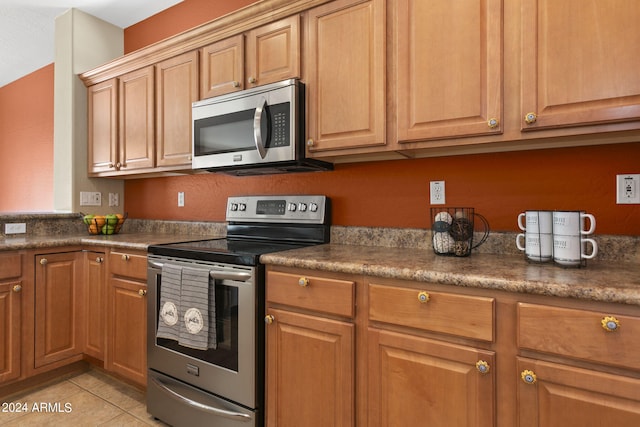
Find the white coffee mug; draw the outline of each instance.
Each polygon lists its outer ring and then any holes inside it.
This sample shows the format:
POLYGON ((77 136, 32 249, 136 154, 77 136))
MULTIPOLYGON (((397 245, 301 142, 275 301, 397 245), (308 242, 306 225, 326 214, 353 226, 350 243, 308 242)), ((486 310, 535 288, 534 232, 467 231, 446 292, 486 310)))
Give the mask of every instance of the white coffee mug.
POLYGON ((524 251, 527 258, 533 261, 540 262, 551 261, 553 254, 553 241, 552 234, 548 233, 543 234, 526 232, 527 233, 521 233, 516 236, 516 245, 518 249, 524 251), (522 246, 521 241, 524 237, 525 243, 524 247, 522 246))
POLYGON ((558 264, 566 266, 577 266, 581 265, 583 260, 594 258, 597 254, 598 248, 596 241, 590 238, 586 238, 579 236, 572 235, 572 236, 553 234, 553 260, 558 264), (592 250, 590 254, 586 254, 586 243, 590 243, 592 247, 592 250))
POLYGON ((588 214, 582 211, 553 211, 553 235, 570 236, 588 235, 593 233, 596 226, 596 222, 595 218, 592 214, 588 214), (589 220, 589 229, 585 229, 585 218, 589 220))
POLYGON ((528 210, 519 214, 517 220, 519 228, 524 231, 533 233, 550 234, 552 233, 553 219, 553 211, 546 211, 528 210), (522 223, 522 219, 526 219, 525 224, 522 223))

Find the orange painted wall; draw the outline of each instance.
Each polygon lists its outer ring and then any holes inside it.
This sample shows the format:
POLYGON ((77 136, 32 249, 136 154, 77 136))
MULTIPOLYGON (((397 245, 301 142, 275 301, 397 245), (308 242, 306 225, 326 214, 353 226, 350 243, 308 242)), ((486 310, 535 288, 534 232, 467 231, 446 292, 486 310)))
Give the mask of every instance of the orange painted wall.
POLYGON ((53 207, 53 149, 54 65, 50 64, 22 78, 0 88, 0 212, 21 211, 51 211, 53 207))
POLYGON ((132 218, 224 221, 226 199, 229 195, 258 194, 317 193, 329 195, 333 202, 333 223, 339 225, 429 228, 429 180, 445 180, 447 206, 471 206, 487 217, 493 231, 517 231, 516 218, 519 212, 528 209, 547 209, 586 210, 597 217, 597 234, 640 235, 640 205, 617 205, 615 198, 615 176, 619 173, 640 173, 640 143, 625 144, 448 157, 337 165, 335 171, 325 172, 238 178, 215 174, 132 180, 125 183, 125 208, 132 218), (180 190, 185 192, 185 207, 177 208, 177 194, 180 190))
MULTIPOLYGON (((516 231, 516 215, 524 209, 583 209, 595 214, 597 218, 597 232, 604 234, 640 235, 640 205, 615 205, 615 175, 619 173, 640 173, 640 142, 627 144, 505 153, 339 165, 331 172, 237 178, 214 174, 132 180, 125 183, 125 208, 132 218, 224 221, 226 198, 231 195, 254 194, 319 193, 331 196, 334 208, 333 224, 350 226, 429 227, 429 180, 445 180, 447 206, 470 206, 486 216, 494 230, 516 231), (177 194, 180 190, 185 192, 185 207, 177 208, 177 194)), ((178 33, 253 2, 249 1, 205 0, 187 0, 125 30, 125 50, 130 51, 178 33)))
POLYGON ((185 0, 176 5, 124 30, 124 52, 128 53, 177 34, 202 24, 256 2, 258 0, 185 0))

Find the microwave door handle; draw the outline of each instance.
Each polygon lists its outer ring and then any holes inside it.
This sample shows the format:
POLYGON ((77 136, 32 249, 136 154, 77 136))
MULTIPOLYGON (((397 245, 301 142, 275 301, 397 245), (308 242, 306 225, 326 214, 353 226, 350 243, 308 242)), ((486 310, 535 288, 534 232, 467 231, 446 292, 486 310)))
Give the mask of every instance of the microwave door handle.
POLYGON ((263 113, 266 109, 267 103, 266 99, 262 96, 256 108, 254 116, 253 128, 254 132, 254 140, 256 148, 261 158, 264 159, 266 156, 266 151, 265 142, 261 130, 261 125, 263 118, 263 113))

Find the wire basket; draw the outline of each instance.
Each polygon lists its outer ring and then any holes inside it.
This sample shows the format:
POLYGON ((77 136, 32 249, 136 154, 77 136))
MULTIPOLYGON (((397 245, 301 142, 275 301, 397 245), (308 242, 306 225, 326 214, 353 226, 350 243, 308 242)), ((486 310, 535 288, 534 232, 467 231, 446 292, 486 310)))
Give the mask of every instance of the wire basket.
POLYGON ((94 216, 82 214, 83 218, 83 221, 87 227, 89 234, 94 235, 109 235, 118 234, 127 217, 126 213, 123 215, 118 214, 113 216, 109 215, 105 216, 101 215, 96 215, 94 216))
POLYGON ((438 255, 463 257, 471 255, 471 250, 476 248, 482 244, 487 240, 489 233, 489 225, 485 217, 475 212, 473 208, 461 207, 440 207, 431 209, 432 239, 434 252, 438 255), (474 217, 478 217, 483 226, 483 230, 478 232, 482 234, 479 240, 474 246, 474 236, 475 232, 474 217))

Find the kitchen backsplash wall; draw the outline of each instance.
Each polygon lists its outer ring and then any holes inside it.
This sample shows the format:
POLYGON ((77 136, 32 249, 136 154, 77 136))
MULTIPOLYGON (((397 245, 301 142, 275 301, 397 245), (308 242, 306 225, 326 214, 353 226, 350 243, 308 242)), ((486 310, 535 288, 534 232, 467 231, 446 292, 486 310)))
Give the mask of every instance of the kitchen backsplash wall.
POLYGON ((333 204, 333 223, 342 226, 429 228, 429 180, 445 180, 446 206, 471 206, 487 218, 493 230, 517 231, 516 216, 525 209, 585 210, 595 215, 597 220, 596 234, 640 235, 640 205, 617 205, 615 195, 616 173, 640 173, 640 142, 625 144, 473 155, 336 165, 335 171, 254 177, 233 177, 217 174, 201 174, 177 177, 132 180, 125 183, 125 208, 132 218, 221 221, 225 218, 225 200, 229 195, 254 194, 321 193, 331 197, 333 204), (185 207, 177 207, 177 192, 185 192, 185 207))

